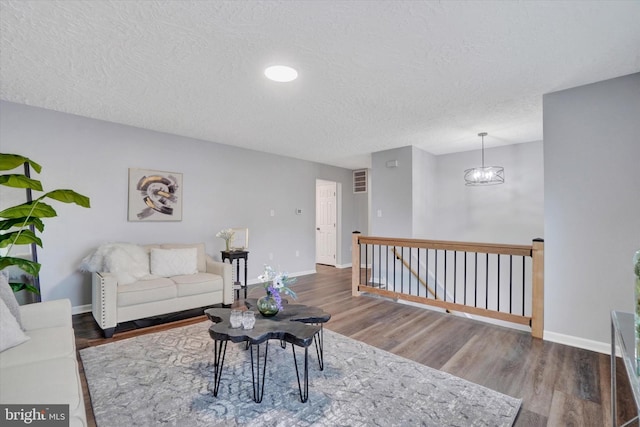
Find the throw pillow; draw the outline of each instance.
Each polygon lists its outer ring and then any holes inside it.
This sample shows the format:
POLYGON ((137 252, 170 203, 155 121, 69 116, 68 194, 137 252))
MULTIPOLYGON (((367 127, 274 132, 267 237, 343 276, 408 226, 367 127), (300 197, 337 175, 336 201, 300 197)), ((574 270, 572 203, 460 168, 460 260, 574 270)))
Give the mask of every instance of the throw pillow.
POLYGON ((0 352, 16 346, 30 339, 29 337, 25 335, 20 326, 9 310, 3 299, 0 299, 0 352))
POLYGON ((0 274, 0 300, 3 300, 8 310, 20 326, 21 329, 23 329, 20 313, 19 306, 14 293, 8 282, 7 278, 2 274, 0 274))
POLYGON ((98 247, 95 251, 84 258, 80 266, 80 271, 99 272, 109 272, 115 275, 119 284, 129 284, 149 276, 149 256, 147 251, 144 247, 130 243, 107 243, 98 247))
POLYGON ((119 284, 128 284, 133 283, 149 275, 149 255, 143 247, 133 244, 124 244, 113 244, 104 256, 104 264, 105 270, 115 275, 119 284))
POLYGON ((173 249, 162 249, 152 248, 150 255, 150 260, 151 274, 163 277, 169 277, 179 275, 187 275, 198 273, 197 264, 197 248, 173 249))

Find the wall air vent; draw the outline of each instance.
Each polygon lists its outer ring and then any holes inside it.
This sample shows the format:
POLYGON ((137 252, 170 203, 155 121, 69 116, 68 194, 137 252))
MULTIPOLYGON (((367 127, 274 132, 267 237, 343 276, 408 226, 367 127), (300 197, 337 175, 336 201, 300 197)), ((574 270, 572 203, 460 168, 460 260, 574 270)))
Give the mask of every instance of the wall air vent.
POLYGON ((367 193, 367 169, 363 169, 359 170, 353 170, 353 193, 367 193))

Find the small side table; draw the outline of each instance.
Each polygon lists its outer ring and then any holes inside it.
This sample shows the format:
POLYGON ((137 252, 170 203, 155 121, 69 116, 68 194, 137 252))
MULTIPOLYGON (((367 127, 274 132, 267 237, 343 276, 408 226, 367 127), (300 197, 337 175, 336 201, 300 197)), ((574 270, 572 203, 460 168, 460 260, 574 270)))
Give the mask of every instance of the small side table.
POLYGON ((242 250, 232 250, 228 251, 224 250, 221 253, 221 258, 223 263, 227 258, 229 261, 229 263, 233 265, 234 260, 236 260, 236 282, 234 282, 234 289, 236 292, 236 298, 240 298, 240 289, 244 287, 244 298, 247 299, 247 264, 248 256, 249 252, 242 250), (240 259, 244 259, 244 285, 240 280, 240 259))

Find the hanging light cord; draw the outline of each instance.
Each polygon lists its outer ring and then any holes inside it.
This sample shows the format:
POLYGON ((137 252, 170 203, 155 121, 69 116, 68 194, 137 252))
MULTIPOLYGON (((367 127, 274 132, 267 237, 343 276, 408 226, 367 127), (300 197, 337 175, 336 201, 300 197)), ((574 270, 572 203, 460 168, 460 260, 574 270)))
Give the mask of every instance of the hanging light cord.
POLYGON ((482 140, 482 167, 483 169, 485 165, 484 158, 484 138, 487 134, 486 132, 482 132, 477 135, 480 136, 481 136, 482 140))

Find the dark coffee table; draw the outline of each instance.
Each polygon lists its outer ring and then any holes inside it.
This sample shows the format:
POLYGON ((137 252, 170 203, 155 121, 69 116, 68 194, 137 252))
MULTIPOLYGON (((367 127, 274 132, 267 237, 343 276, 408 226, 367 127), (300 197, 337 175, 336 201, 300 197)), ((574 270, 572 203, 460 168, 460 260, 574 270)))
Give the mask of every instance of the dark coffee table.
MULTIPOLYGON (((320 332, 314 337, 314 341, 316 348, 320 370, 323 370, 323 324, 330 320, 331 316, 318 307, 308 306, 300 304, 289 304, 288 300, 282 299, 284 309, 277 314, 273 319, 277 321, 287 321, 299 322, 307 324, 320 325, 320 332)), ((254 298, 245 300, 245 307, 258 313, 257 304, 257 299, 254 298)), ((257 313, 258 316, 263 317, 257 313)))
MULTIPOLYGON (((255 402, 260 403, 263 397, 269 339, 278 339, 283 346, 287 343, 291 343, 301 402, 308 401, 308 347, 315 342, 319 361, 320 369, 323 369, 323 361, 322 324, 329 320, 331 316, 318 308, 295 304, 289 304, 274 317, 266 318, 256 311, 256 322, 253 329, 231 328, 229 320, 231 310, 226 308, 214 308, 205 310, 205 313, 214 324, 209 328, 209 333, 215 343, 214 350, 215 355, 214 364, 214 397, 218 394, 228 341, 236 343, 246 342, 250 352, 252 368, 253 398, 255 402), (302 385, 295 350, 295 346, 304 347, 304 376, 302 385), (260 346, 265 344, 262 366, 262 372, 260 372, 260 346)), ((248 307, 255 307, 255 300, 247 300, 248 307)))

